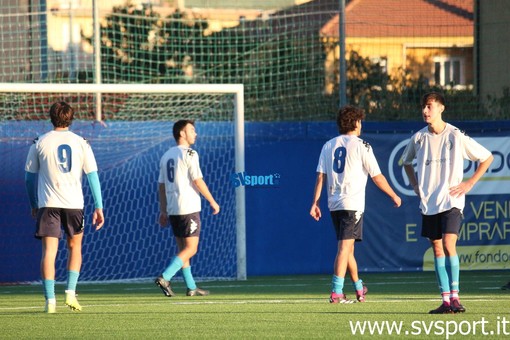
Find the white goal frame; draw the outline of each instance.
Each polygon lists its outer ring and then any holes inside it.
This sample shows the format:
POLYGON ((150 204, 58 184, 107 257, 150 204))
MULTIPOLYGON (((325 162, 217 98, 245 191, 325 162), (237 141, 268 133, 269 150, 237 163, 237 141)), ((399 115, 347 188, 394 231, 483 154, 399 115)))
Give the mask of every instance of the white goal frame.
MULTIPOLYGON (((234 95, 235 99, 234 107, 235 151, 235 173, 245 172, 244 99, 244 88, 243 84, 59 84, 37 83, 0 83, 0 92, 18 93, 92 93, 96 94, 96 120, 101 122, 101 93, 180 93, 184 94, 195 93, 229 93, 234 95)), ((245 198, 245 190, 244 186, 239 186, 235 188, 236 196, 236 244, 237 266, 237 280, 247 280, 246 259, 246 221, 245 198)))

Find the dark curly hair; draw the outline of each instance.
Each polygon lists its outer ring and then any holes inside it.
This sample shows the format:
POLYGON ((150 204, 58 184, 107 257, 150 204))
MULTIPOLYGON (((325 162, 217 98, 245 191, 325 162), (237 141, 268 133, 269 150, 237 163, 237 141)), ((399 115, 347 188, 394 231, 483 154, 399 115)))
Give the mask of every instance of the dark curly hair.
POLYGON ((365 114, 363 110, 359 108, 352 106, 348 105, 341 108, 338 113, 337 118, 337 124, 340 134, 346 134, 356 129, 356 122, 360 120, 364 120, 365 114))

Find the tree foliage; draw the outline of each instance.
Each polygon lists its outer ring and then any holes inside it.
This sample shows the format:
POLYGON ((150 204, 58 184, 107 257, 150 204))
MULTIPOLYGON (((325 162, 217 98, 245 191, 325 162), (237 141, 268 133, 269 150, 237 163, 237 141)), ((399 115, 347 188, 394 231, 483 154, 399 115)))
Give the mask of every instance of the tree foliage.
MULTIPOLYGON (((112 13, 105 18, 101 25, 101 50, 102 78, 105 83, 121 82, 144 83, 181 83, 191 80, 191 64, 198 51, 203 49, 204 32, 207 28, 207 22, 203 20, 196 20, 188 21, 183 13, 177 11, 164 20, 158 13, 153 10, 150 4, 139 6, 131 5, 114 7, 112 13)), ((82 37, 91 43, 92 37, 82 37)))
MULTIPOLYGON (((325 94, 324 49, 335 47, 322 45, 317 32, 279 29, 264 20, 243 21, 236 27, 224 29, 218 32, 210 32, 207 21, 199 18, 189 18, 178 10, 165 18, 154 12, 151 5, 140 6, 131 5, 115 7, 112 13, 106 17, 101 26, 101 45, 102 79, 104 83, 242 83, 245 87, 246 119, 267 120, 334 119, 338 106, 338 82, 332 95, 325 94)), ((441 91, 447 95, 449 106, 448 113, 452 119, 485 119, 486 108, 480 107, 479 100, 472 90, 454 90, 449 87, 430 86, 424 78, 413 79, 405 69, 401 69, 397 76, 390 76, 382 66, 352 50, 347 59, 347 97, 349 103, 364 108, 369 120, 420 120, 418 103, 423 94, 430 91, 441 91)), ((490 109, 495 113, 494 118, 508 116, 509 99, 508 90, 503 98, 489 98, 490 109)), ((333 78, 339 79, 338 71, 333 78)), ((90 42, 92 37, 83 37, 90 42)))

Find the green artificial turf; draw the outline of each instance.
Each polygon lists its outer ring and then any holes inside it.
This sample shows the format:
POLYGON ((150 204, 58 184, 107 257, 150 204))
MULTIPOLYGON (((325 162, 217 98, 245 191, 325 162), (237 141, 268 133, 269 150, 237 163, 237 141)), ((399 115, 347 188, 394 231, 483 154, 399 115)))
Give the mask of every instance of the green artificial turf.
MULTIPOLYGON (((173 283, 177 297, 166 298, 152 282, 103 284, 79 283, 78 298, 83 307, 82 312, 73 312, 64 306, 64 285, 57 285, 57 314, 45 314, 42 287, 38 285, 0 286, 0 339, 246 339, 338 339, 358 337, 364 338, 453 339, 500 339, 510 337, 510 291, 501 289, 510 279, 509 271, 478 271, 474 272, 461 272, 461 301, 467 310, 464 314, 429 315, 428 311, 439 306, 440 298, 435 277, 433 272, 361 274, 369 290, 366 303, 336 305, 328 303, 331 276, 292 276, 256 277, 243 281, 227 281, 199 282, 200 287, 211 290, 211 295, 204 297, 186 297, 183 282, 173 283)), ((354 299, 353 288, 349 283, 345 291, 354 299)))

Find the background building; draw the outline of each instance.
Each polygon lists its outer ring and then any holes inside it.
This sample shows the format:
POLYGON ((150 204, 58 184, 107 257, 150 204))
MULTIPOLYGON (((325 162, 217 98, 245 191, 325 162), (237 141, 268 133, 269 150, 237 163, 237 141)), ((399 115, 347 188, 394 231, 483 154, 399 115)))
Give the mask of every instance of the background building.
POLYGON ((504 24, 510 21, 510 4, 504 0, 483 1, 477 0, 475 10, 475 18, 476 22, 475 31, 476 46, 475 51, 476 58, 475 71, 477 92, 483 103, 487 106, 489 110, 497 110, 498 117, 502 115, 508 117, 508 108, 502 110, 498 102, 502 100, 508 102, 510 97, 510 64, 507 57, 510 53, 510 32, 504 24))

